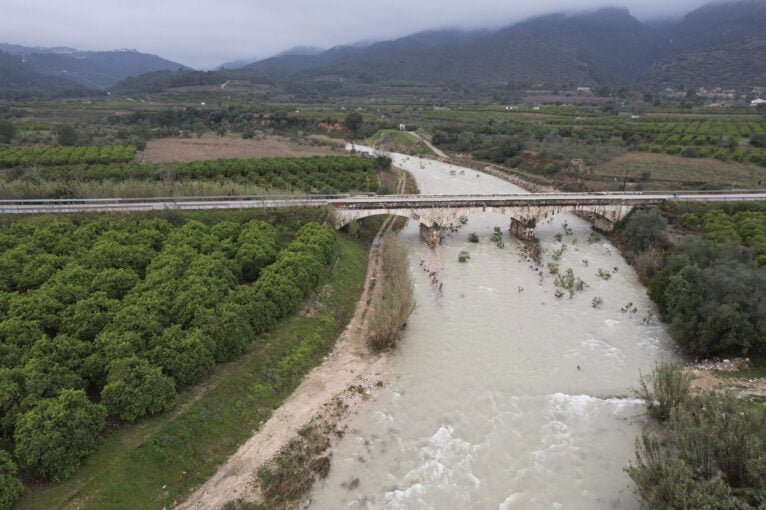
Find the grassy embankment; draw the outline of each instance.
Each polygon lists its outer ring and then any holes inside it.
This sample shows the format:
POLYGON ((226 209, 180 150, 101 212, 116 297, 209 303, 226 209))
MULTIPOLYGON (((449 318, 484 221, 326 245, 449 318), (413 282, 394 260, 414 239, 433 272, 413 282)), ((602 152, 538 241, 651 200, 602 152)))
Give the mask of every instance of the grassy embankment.
POLYGON ((133 426, 119 429, 109 434, 100 449, 71 480, 26 491, 17 508, 32 509, 71 508, 110 508, 121 509, 164 508, 183 501, 190 492, 213 474, 218 466, 244 442, 295 389, 306 372, 321 362, 350 318, 363 286, 367 262, 366 244, 338 236, 338 257, 327 277, 326 282, 301 309, 312 309, 311 315, 301 311, 284 321, 240 360, 220 366, 204 384, 187 390, 180 397, 175 411, 144 420, 133 426), (277 365, 289 367, 289 377, 277 377, 277 365))
POLYGON ((370 141, 377 147, 388 150, 421 156, 433 156, 434 154, 432 150, 418 139, 415 135, 409 132, 392 129, 381 129, 370 137, 370 141))

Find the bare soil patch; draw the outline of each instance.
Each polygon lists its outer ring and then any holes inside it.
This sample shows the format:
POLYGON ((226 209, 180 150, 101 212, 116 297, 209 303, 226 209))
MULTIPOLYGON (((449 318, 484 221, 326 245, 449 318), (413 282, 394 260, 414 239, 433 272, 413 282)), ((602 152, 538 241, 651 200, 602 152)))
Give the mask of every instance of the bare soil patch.
POLYGON ((732 393, 741 398, 761 398, 766 396, 766 377, 764 377, 762 368, 753 370, 749 359, 735 358, 722 360, 708 360, 692 364, 685 369, 693 376, 691 387, 698 390, 712 390, 732 393))
POLYGON ((267 136, 262 138, 250 139, 223 137, 181 138, 163 138, 149 141, 141 156, 141 161, 149 163, 172 162, 261 157, 303 157, 333 154, 333 150, 327 146, 298 143, 286 138, 274 136, 267 136))

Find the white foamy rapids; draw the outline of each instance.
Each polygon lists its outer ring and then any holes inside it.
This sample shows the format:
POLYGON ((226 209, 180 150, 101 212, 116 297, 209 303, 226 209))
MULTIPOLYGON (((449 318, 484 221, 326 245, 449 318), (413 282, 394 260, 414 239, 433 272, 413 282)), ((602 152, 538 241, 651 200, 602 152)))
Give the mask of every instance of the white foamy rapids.
POLYGON ((407 473, 399 483, 399 487, 384 493, 384 503, 387 508, 398 509, 411 508, 415 505, 428 505, 422 497, 430 491, 449 491, 456 505, 470 505, 469 492, 481 485, 480 480, 473 474, 472 469, 478 447, 456 436, 454 429, 449 425, 442 425, 420 449, 418 465, 407 473))
MULTIPOLYGON (((455 508, 631 510, 639 508, 624 468, 633 457, 634 442, 645 419, 641 401, 609 397, 629 394, 641 371, 649 371, 658 360, 675 358, 666 329, 649 315, 654 309, 635 273, 608 241, 593 239, 590 224, 572 214, 561 214, 537 224, 543 264, 540 268, 524 258, 521 244, 508 234, 509 217, 478 211, 459 232, 446 236, 438 250, 428 249, 420 239, 418 223, 410 222, 398 237, 409 249, 417 307, 391 360, 392 379, 387 388, 350 420, 348 432, 334 450, 330 474, 312 491, 312 509, 448 509, 455 508), (589 285, 572 296, 555 297, 554 277, 546 267, 563 244, 567 247, 556 262, 562 270, 570 268, 589 285), (488 240, 495 226, 501 228, 506 248, 500 249, 488 240), (431 269, 439 268, 439 285, 434 285, 421 263, 431 269), (469 250, 470 261, 458 263, 458 253, 469 250), (599 268, 612 274, 607 281, 596 276, 599 268), (479 244, 466 241, 470 232, 478 233, 479 244), (601 298, 601 306, 593 307, 595 297, 601 298)), ((393 154, 394 164, 413 173, 423 194, 518 193, 521 189, 491 176, 437 162, 393 154)))

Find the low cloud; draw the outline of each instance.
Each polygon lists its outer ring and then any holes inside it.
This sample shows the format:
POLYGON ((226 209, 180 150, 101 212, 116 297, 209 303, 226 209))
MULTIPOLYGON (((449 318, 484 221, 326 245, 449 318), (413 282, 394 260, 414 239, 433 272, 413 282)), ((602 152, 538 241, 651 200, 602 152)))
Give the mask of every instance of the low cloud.
MULTIPOLYGON (((0 31, 7 42, 35 46, 69 46, 87 50, 130 48, 159 55, 196 68, 212 68, 226 61, 254 57, 265 57, 298 45, 326 47, 363 40, 382 40, 432 28, 455 27, 473 28, 502 26, 531 16, 560 11, 576 11, 616 5, 614 1, 584 0, 477 0, 473 1, 391 0, 383 3, 360 0, 161 0, 79 0, 75 3, 56 0, 4 0, 0 31)), ((630 0, 623 3, 636 16, 642 19, 678 16, 707 2, 688 0, 670 2, 655 0, 630 0)))

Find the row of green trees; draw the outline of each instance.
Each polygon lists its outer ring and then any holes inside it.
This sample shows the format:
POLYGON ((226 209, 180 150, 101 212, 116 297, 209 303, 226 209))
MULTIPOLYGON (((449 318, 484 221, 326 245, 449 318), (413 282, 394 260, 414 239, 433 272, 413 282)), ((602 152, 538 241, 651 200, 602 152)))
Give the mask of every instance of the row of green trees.
POLYGON ((0 147, 0 167, 11 167, 35 165, 91 164, 98 163, 125 162, 132 161, 135 157, 137 149, 131 145, 114 145, 110 146, 89 146, 71 147, 67 146, 53 147, 0 147))
MULTIPOLYGON (((127 422, 172 408, 179 388, 201 381, 218 363, 238 358, 257 335, 273 328, 279 319, 293 312, 318 282, 335 253, 335 233, 314 222, 301 227, 286 248, 280 250, 280 233, 270 224, 260 221, 241 223, 222 221, 211 226, 191 220, 178 227, 162 219, 109 221, 59 222, 39 227, 19 222, 0 231, 2 285, 0 306, 0 441, 27 474, 56 481, 68 477, 95 448, 107 417, 127 422)), ((0 457, 0 486, 3 482, 4 457, 0 457)))
POLYGON ((705 238, 720 244, 741 244, 753 249, 759 265, 766 266, 766 212, 760 211, 740 211, 733 214, 727 214, 724 210, 716 209, 700 215, 689 213, 683 217, 683 222, 686 227, 702 231, 705 238))
POLYGON ((123 164, 49 167, 6 175, 6 180, 22 180, 67 182, 76 181, 122 181, 127 179, 145 181, 210 180, 225 179, 259 186, 264 189, 295 190, 321 192, 375 191, 378 187, 377 170, 385 164, 384 160, 344 156, 293 158, 266 158, 238 159, 167 164, 123 164))

